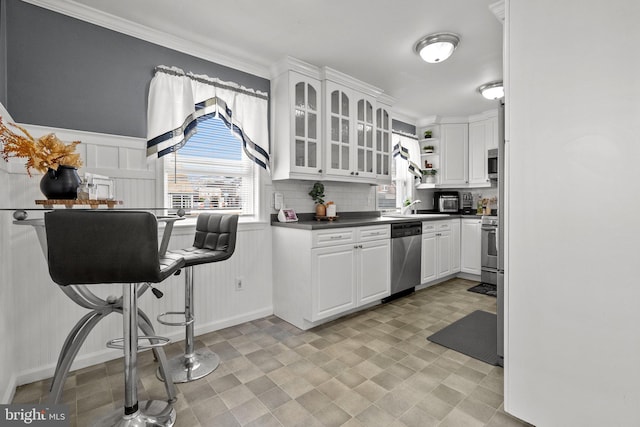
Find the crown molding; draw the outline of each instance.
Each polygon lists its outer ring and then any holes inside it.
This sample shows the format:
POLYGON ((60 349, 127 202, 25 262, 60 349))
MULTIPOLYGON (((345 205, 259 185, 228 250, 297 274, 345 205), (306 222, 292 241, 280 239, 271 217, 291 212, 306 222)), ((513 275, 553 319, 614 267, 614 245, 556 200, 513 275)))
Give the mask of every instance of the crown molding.
POLYGON ((321 77, 323 80, 327 80, 346 86, 363 93, 376 98, 382 94, 383 90, 354 78, 346 74, 326 66, 321 68, 321 77))
POLYGON ((83 21, 146 41, 155 44, 248 73, 267 79, 272 77, 268 66, 248 61, 216 51, 203 43, 185 39, 124 19, 115 16, 78 3, 72 0, 21 0, 27 3, 31 4, 83 21))
POLYGON ((316 66, 290 56, 287 56, 274 64, 271 68, 271 76, 274 78, 288 71, 294 71, 315 79, 320 79, 320 68, 316 66))

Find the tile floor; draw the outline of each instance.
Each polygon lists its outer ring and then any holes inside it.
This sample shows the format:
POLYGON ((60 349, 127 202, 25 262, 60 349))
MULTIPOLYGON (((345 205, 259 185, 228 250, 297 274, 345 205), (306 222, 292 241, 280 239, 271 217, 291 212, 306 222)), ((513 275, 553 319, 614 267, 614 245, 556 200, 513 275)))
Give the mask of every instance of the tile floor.
MULTIPOLYGON (((274 316, 246 323, 197 337, 197 346, 206 345, 221 357, 221 366, 207 377, 191 383, 178 385, 177 426, 195 427, 202 426, 343 426, 347 427, 458 426, 528 426, 503 412, 503 370, 427 341, 426 337, 477 309, 495 312, 495 298, 466 291, 476 282, 454 279, 387 304, 348 316, 308 331, 302 331, 274 316)), ((97 417, 123 405, 123 362, 119 359, 70 373, 62 399, 70 406, 72 425, 85 426, 97 417)), ((139 399, 164 399, 164 387, 155 377, 155 364, 149 351, 139 356, 139 399)), ((46 400, 48 384, 47 380, 18 387, 13 403, 32 403, 46 400)), ((180 353, 183 345, 180 341, 165 348, 169 357, 180 353)))

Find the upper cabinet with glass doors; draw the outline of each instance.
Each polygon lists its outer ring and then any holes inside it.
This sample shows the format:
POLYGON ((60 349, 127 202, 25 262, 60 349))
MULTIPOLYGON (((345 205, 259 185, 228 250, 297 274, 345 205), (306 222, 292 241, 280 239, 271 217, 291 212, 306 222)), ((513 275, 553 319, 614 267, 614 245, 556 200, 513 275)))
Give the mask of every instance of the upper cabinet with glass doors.
POLYGON ((352 143, 352 136, 353 120, 352 116, 353 104, 351 91, 333 82, 325 81, 326 107, 325 117, 327 153, 327 173, 333 175, 349 176, 354 174, 352 166, 352 159, 353 155, 351 147, 352 143))
POLYGON ((389 184, 391 181, 390 164, 391 160, 391 142, 392 126, 390 110, 394 100, 383 94, 378 101, 376 110, 375 121, 375 169, 376 179, 378 184, 389 184))
POLYGON ((322 87, 319 79, 313 77, 313 70, 303 70, 301 72, 288 70, 279 75, 272 83, 272 111, 274 136, 272 140, 273 152, 273 179, 316 179, 323 174, 322 129, 322 87))
POLYGON ((381 90, 327 67, 320 68, 289 57, 275 67, 276 78, 272 80, 272 91, 271 95, 273 179, 317 179, 369 183, 389 182, 390 177, 391 133, 391 121, 390 110, 394 100, 383 94, 381 90), (383 102, 378 103, 378 96, 383 102))
POLYGON ((379 176, 389 175, 390 141, 390 127, 389 104, 383 107, 386 113, 381 116, 386 118, 387 123, 377 122, 377 97, 382 96, 382 91, 325 66, 322 70, 325 105, 325 130, 327 149, 325 153, 326 159, 326 175, 328 179, 338 179, 343 181, 376 183, 379 176), (384 143, 385 135, 383 128, 386 132, 387 144, 384 143), (379 135, 381 139, 379 144, 377 140, 379 135))

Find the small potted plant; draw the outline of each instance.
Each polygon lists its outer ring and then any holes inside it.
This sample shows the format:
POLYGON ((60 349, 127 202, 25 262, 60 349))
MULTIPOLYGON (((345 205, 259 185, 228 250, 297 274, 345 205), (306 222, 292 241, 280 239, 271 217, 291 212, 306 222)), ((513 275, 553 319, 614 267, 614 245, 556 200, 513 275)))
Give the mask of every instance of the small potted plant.
POLYGON ((423 169, 422 173, 425 179, 424 183, 435 183, 436 181, 436 176, 438 172, 437 169, 423 169))
POLYGON ((324 204, 324 185, 320 182, 315 182, 311 190, 308 194, 310 195, 313 200, 315 204, 316 216, 322 217, 326 216, 326 207, 324 204))
POLYGON ((17 129, 23 134, 16 133, 5 124, 0 117, 0 153, 6 162, 13 157, 27 159, 25 166, 30 177, 32 168, 43 174, 40 184, 40 189, 48 199, 77 199, 77 188, 81 182, 76 169, 83 165, 79 154, 74 152, 76 146, 81 142, 75 141, 65 145, 54 133, 35 138, 25 129, 13 123, 8 124, 17 129))
POLYGON ((423 148, 424 153, 426 154, 430 154, 434 152, 435 147, 432 145, 425 145, 423 148))
POLYGON ((427 139, 432 138, 432 130, 425 130, 424 133, 424 138, 427 139))

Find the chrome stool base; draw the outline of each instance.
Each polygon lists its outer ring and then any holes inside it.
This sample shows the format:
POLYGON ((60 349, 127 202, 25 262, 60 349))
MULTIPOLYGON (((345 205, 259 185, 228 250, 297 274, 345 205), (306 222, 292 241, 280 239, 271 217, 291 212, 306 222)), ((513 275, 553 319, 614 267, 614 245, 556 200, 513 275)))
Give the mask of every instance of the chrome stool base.
POLYGON ((172 405, 165 401, 151 400, 139 402, 139 409, 136 413, 129 415, 124 415, 121 408, 98 421, 92 426, 101 427, 170 427, 174 425, 176 420, 176 412, 172 405))
MULTIPOLYGON (((219 366, 220 360, 219 356, 215 353, 208 349, 204 348, 195 352, 192 356, 188 357, 183 354, 169 360, 167 364, 167 370, 172 379, 173 383, 184 383, 200 379, 214 371, 219 366)), ((155 373, 160 380, 165 381, 159 367, 155 373)))

